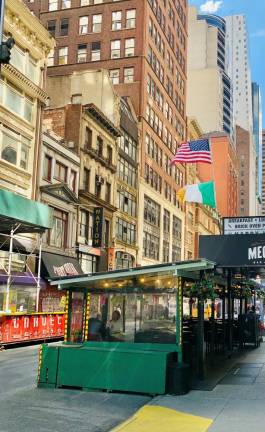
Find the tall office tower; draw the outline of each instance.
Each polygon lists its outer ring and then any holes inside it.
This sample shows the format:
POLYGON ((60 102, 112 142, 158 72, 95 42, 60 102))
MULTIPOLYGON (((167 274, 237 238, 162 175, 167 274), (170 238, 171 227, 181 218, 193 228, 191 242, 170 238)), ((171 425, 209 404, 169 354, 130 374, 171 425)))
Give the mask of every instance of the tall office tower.
POLYGON ((262 216, 265 216, 265 129, 263 129, 262 132, 262 216))
MULTIPOLYGON (((184 250, 184 225, 185 215, 182 207, 178 203, 176 193, 185 180, 185 171, 184 166, 170 167, 169 162, 175 152, 177 145, 186 138, 186 100, 187 14, 187 0, 181 0, 129 0, 114 1, 68 0, 35 0, 35 3, 27 3, 57 40, 57 47, 49 60, 48 75, 68 75, 75 71, 104 68, 108 70, 116 91, 122 96, 129 96, 140 123, 141 150, 140 165, 140 200, 141 206, 138 211, 139 226, 137 244, 139 248, 139 264, 144 264, 182 259, 184 250)), ((118 166, 118 172, 123 169, 129 177, 134 168, 126 158, 130 146, 127 142, 124 150, 125 166, 118 166)))
MULTIPOLYGON (((245 193, 249 198, 249 215, 257 215, 257 191, 256 150, 253 135, 252 97, 251 78, 249 53, 247 25, 245 16, 241 15, 232 15, 225 18, 227 31, 226 36, 227 54, 228 52, 227 65, 228 75, 231 77, 233 90, 234 114, 234 124, 245 130, 249 135, 245 133, 245 137, 249 136, 248 143, 246 144, 250 146, 248 153, 249 155, 249 178, 246 186, 250 192, 244 191, 244 185, 240 191, 245 193)), ((243 216, 244 214, 239 214, 243 216)))
POLYGON ((253 125, 253 135, 256 152, 256 166, 257 174, 256 185, 258 197, 261 198, 262 178, 262 104, 260 88, 258 84, 252 81, 252 103, 253 125))
POLYGON ((226 31, 226 24, 223 18, 213 15, 200 15, 195 7, 189 7, 188 30, 189 37, 188 42, 188 64, 187 99, 187 115, 196 117, 205 133, 214 131, 225 132, 232 138, 233 144, 232 97, 231 83, 226 71, 226 47, 225 43, 226 31))

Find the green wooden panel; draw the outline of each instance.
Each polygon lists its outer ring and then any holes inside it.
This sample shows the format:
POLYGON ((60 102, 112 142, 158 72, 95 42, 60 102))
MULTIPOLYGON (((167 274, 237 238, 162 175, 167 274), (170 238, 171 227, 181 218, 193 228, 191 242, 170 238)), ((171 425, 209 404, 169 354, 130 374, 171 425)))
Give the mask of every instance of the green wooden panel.
POLYGON ((126 349, 112 349, 101 347, 74 348, 65 346, 60 348, 60 352, 58 368, 57 386, 64 386, 125 391, 146 393, 151 394, 161 394, 165 393, 166 387, 166 371, 169 353, 168 351, 149 351, 126 349))
POLYGON ((56 381, 58 364, 59 348, 58 346, 54 347, 48 346, 47 344, 43 344, 42 347, 42 358, 39 379, 39 386, 41 386, 41 384, 53 385, 54 386, 56 385, 56 381))

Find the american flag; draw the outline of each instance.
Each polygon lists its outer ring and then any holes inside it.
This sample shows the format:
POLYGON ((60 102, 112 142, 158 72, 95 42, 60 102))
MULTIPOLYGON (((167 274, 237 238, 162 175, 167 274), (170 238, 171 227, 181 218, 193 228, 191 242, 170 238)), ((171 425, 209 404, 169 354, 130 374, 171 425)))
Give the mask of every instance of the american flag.
POLYGON ((174 164, 178 162, 183 163, 193 163, 197 162, 212 163, 212 160, 210 148, 210 144, 208 138, 199 140, 182 143, 173 159, 171 160, 171 164, 174 164))

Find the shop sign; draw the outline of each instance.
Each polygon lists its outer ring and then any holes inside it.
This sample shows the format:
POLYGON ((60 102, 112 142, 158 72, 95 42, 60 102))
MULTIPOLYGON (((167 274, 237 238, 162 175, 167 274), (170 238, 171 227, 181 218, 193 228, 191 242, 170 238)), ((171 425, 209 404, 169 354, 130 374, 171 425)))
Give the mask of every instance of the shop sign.
POLYGON ((103 236, 104 216, 104 211, 103 207, 96 207, 94 208, 93 227, 93 239, 92 246, 96 248, 104 247, 103 242, 103 236))
MULTIPOLYGON (((74 276, 78 275, 83 274, 83 272, 77 259, 73 257, 54 254, 46 252, 42 252, 42 258, 43 266, 46 270, 43 275, 45 278, 48 274, 48 277, 55 277, 74 276)), ((44 269, 42 267, 42 274, 44 269)))
POLYGON ((64 314, 53 314, 26 315, 0 316, 0 343, 10 343, 50 338, 59 338, 63 337, 64 331, 64 314))
POLYGON ((223 218, 223 235, 234 234, 261 234, 265 233, 265 217, 235 217, 231 218, 223 218))
POLYGON ((108 249, 108 271, 110 271, 114 270, 115 262, 115 248, 111 247, 110 247, 108 249))
POLYGON ((226 235, 214 236, 200 236, 199 245, 199 254, 200 258, 205 258, 210 260, 223 267, 241 267, 245 266, 252 267, 265 265, 265 236, 260 234, 248 234, 244 235, 236 235, 230 236, 226 235))

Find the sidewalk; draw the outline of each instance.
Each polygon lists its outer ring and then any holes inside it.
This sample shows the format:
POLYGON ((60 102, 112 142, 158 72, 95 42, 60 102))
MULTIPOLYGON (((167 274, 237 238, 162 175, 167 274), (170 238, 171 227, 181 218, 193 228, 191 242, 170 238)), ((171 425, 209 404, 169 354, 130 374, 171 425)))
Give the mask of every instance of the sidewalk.
POLYGON ((259 349, 248 351, 244 357, 240 359, 240 363, 235 364, 218 385, 211 391, 199 391, 195 390, 183 396, 160 396, 155 398, 124 423, 114 429, 113 432, 184 432, 249 432, 253 430, 263 430, 265 423, 265 342, 259 349))

